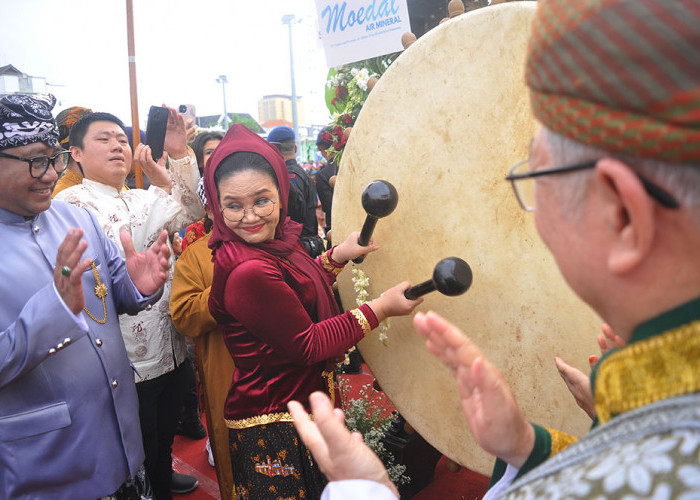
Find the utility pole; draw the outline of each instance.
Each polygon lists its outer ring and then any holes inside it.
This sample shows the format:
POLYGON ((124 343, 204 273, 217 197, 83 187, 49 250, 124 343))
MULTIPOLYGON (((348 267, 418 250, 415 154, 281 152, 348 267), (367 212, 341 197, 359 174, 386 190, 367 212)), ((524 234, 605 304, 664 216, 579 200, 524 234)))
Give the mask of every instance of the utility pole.
MULTIPOLYGON (((136 73, 135 56, 134 26, 133 19, 133 0, 126 0, 127 22, 127 38, 128 60, 130 87, 132 123, 132 137, 134 149, 140 142, 140 130, 138 110, 138 103, 136 73)), ((135 161, 135 186, 138 188, 143 188, 143 173, 139 163, 135 161)))
POLYGON ((292 24, 295 19, 294 14, 290 14, 282 16, 282 23, 288 25, 289 33, 290 64, 291 82, 291 91, 293 127, 297 149, 301 153, 298 129, 298 118, 297 101, 293 55, 292 30, 292 24))
POLYGON ((223 98, 223 114, 219 121, 219 122, 225 130, 228 128, 228 125, 231 120, 228 116, 226 106, 226 99, 225 84, 228 83, 227 76, 222 74, 217 77, 216 82, 222 84, 223 98))

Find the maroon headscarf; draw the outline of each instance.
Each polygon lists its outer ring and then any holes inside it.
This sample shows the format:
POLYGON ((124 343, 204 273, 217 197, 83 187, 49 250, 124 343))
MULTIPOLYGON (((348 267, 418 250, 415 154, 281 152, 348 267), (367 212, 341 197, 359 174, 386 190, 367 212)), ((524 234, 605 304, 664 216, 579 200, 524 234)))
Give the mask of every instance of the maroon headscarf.
POLYGON ((239 264, 250 259, 267 260, 285 265, 281 258, 288 260, 293 266, 311 279, 316 289, 318 320, 322 320, 339 314, 339 310, 321 269, 306 253, 298 240, 303 226, 287 217, 287 205, 290 186, 289 176, 285 162, 276 148, 241 124, 235 124, 229 130, 208 161, 204 173, 204 184, 205 192, 213 217, 213 232, 208 244, 213 254, 213 261, 226 276, 239 264), (279 187, 280 203, 280 216, 274 238, 258 244, 248 244, 227 227, 220 209, 220 203, 214 179, 215 172, 224 159, 237 152, 247 152, 259 154, 271 165, 275 173, 279 187))

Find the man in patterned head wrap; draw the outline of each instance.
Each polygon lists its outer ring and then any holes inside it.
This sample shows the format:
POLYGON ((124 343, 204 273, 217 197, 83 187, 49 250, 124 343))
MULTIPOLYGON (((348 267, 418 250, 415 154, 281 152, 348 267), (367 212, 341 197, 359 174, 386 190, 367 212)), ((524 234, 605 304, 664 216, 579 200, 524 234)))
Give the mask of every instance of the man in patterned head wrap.
MULTIPOLYGON (((700 0, 539 0, 533 24, 526 69, 533 110, 542 126, 533 140, 530 159, 513 167, 508 178, 523 209, 533 211, 537 229, 571 288, 613 328, 627 346, 608 351, 595 366, 591 377, 596 411, 595 429, 580 440, 526 422, 500 372, 458 328, 434 313, 418 313, 413 322, 430 349, 454 372, 468 424, 479 445, 499 458, 487 498, 692 498, 700 493, 700 237, 700 0)), ((301 433, 331 482, 325 498, 370 497, 359 488, 379 488, 370 498, 394 498, 388 477, 371 453, 344 430, 321 395, 311 397, 316 421, 309 421, 300 406, 291 405, 301 433), (345 484, 353 489, 351 496, 344 497, 345 484), (341 481, 350 479, 370 479, 377 482, 341 481)))
MULTIPOLYGON (((92 113, 92 110, 87 108, 75 106, 61 111, 56 117, 59 133, 59 143, 64 150, 69 148, 70 129, 79 119, 88 114, 92 113)), ((67 168, 62 176, 57 182, 52 195, 52 198, 62 190, 81 183, 84 175, 80 167, 71 156, 67 168)))
POLYGON ((58 130, 51 114, 55 100, 53 96, 11 94, 0 96, 0 236, 3 241, 3 263, 0 267, 0 415, 0 498, 98 498, 113 494, 113 498, 150 498, 142 464, 144 459, 136 387, 117 319, 120 313, 134 314, 160 298, 168 267, 167 233, 163 233, 147 252, 135 253, 130 236, 124 235, 121 244, 130 249, 123 260, 116 245, 106 238, 97 220, 86 211, 61 202, 52 202, 50 196, 59 174, 65 169, 69 153, 59 147, 58 130))

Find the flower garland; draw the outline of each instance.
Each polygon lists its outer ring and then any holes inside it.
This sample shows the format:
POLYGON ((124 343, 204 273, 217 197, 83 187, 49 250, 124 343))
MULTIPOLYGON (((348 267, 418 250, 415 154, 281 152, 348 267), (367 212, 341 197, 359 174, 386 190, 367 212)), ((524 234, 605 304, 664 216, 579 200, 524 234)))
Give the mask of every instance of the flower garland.
MULTIPOLYGON (((371 299, 367 290, 370 284, 370 278, 361 270, 356 268, 352 270, 352 275, 353 287, 356 294, 356 303, 358 307, 370 301, 371 299)), ((389 320, 387 317, 379 326, 379 340, 386 346, 388 346, 388 338, 387 333, 389 326, 389 320)))

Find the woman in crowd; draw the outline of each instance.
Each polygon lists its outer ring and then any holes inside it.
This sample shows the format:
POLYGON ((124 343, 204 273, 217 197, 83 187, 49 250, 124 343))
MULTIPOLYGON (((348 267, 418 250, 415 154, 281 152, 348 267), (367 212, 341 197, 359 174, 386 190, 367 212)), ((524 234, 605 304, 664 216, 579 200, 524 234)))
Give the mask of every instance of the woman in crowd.
MULTIPOLYGON (((202 132, 196 136, 190 145, 196 157, 200 171, 200 175, 203 177, 204 168, 209 158, 224 137, 220 132, 202 132)), ((202 237, 211 230, 212 222, 209 217, 206 217, 188 226, 182 235, 182 252, 190 244, 202 237)), ((200 185, 198 191, 204 189, 200 185)), ((204 197, 203 192, 200 197, 204 197)))
POLYGON ((200 132, 193 140, 190 145, 194 152, 200 169, 200 174, 203 175, 203 171, 207 161, 223 138, 223 134, 219 132, 200 132))
POLYGON ((422 300, 409 301, 402 294, 410 285, 404 282, 388 290, 380 297, 358 308, 339 314, 330 286, 346 261, 377 249, 372 243, 367 247, 357 245, 358 233, 353 233, 343 242, 312 260, 297 241, 302 227, 287 218, 286 202, 289 190, 289 179, 284 161, 275 148, 241 125, 233 125, 213 155, 205 172, 205 188, 214 223, 209 245, 213 250, 214 273, 209 300, 210 312, 218 323, 236 367, 224 410, 229 436, 234 482, 239 498, 318 498, 326 481, 295 431, 285 404, 290 400, 307 401, 312 391, 323 390, 339 403, 333 377, 334 366, 348 348, 354 345, 387 317, 409 314, 422 300))
POLYGON ((189 245, 176 262, 173 278, 170 305, 170 311, 173 322, 178 332, 193 339, 196 350, 196 361, 200 377, 202 398, 207 421, 209 461, 211 465, 215 466, 221 497, 227 499, 232 498, 233 481, 228 442, 228 429, 224 420, 224 407, 234 369, 233 361, 226 348, 223 338, 215 320, 210 314, 208 303, 214 268, 208 243, 211 235, 211 213, 201 183, 197 190, 207 215, 207 230, 204 236, 189 245))

